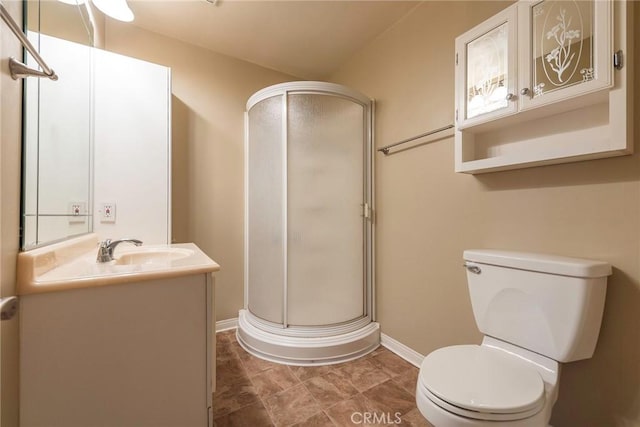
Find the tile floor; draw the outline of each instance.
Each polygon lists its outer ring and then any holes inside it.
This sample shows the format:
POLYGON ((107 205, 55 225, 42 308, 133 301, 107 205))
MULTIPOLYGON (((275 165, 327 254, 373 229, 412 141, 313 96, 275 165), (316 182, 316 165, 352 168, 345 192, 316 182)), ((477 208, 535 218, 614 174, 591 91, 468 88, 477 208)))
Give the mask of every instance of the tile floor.
POLYGON ((417 379, 418 369, 382 346, 361 359, 336 365, 315 367, 302 367, 286 366, 265 361, 248 354, 236 341, 234 330, 217 333, 217 362, 216 373, 217 389, 213 396, 214 426, 260 427, 265 426, 307 426, 311 427, 338 426, 374 426, 378 425, 431 426, 421 416, 415 404, 415 386, 417 379))

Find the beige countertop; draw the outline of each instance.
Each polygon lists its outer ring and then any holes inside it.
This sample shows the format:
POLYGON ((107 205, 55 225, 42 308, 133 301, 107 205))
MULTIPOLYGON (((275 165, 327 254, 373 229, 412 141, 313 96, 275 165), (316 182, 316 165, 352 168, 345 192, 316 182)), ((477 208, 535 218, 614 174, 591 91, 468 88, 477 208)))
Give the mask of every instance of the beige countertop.
POLYGON ((196 274, 212 273, 219 270, 220 266, 212 260, 193 243, 165 245, 144 245, 137 247, 122 244, 115 250, 115 261, 104 263, 97 263, 98 241, 97 235, 92 233, 62 242, 18 254, 17 293, 23 295, 125 283, 167 278, 196 274))

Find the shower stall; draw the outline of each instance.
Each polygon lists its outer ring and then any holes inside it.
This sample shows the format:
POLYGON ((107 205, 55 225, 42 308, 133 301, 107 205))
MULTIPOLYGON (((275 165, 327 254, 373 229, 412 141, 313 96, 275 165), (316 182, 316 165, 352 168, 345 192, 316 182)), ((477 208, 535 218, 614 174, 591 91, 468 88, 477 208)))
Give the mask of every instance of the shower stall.
POLYGON ((240 310, 237 334, 238 341, 249 352, 264 359, 296 365, 331 364, 353 359, 372 351, 379 345, 379 325, 374 321, 373 232, 373 210, 372 99, 341 85, 320 82, 291 82, 268 87, 249 97, 245 119, 245 294, 244 309, 240 310))

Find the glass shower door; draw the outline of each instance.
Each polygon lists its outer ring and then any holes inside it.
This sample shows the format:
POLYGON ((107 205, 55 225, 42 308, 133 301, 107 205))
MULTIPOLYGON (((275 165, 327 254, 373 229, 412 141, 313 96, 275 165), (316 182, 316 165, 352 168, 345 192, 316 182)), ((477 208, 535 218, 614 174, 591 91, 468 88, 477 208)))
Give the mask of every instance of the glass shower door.
POLYGON ((249 295, 248 308, 254 315, 265 320, 276 323, 283 323, 284 297, 284 219, 283 204, 284 197, 283 150, 283 96, 274 96, 261 101, 248 111, 248 150, 247 167, 250 172, 247 178, 247 237, 248 257, 251 261, 246 271, 249 295))
POLYGON ((330 325, 349 321, 365 316, 365 228, 362 205, 365 199, 365 110, 363 106, 349 99, 317 93, 289 93, 287 101, 288 124, 287 129, 287 226, 288 230, 287 285, 287 324, 293 326, 330 325))

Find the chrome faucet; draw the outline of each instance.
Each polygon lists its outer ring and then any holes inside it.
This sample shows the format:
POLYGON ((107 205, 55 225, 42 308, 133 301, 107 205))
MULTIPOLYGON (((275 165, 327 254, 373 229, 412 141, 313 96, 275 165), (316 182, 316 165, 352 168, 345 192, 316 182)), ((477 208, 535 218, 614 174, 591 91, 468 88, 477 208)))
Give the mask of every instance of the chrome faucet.
POLYGON ((97 263, 102 263, 109 262, 114 260, 114 251, 117 245, 124 242, 133 244, 139 246, 143 244, 143 242, 139 240, 135 239, 123 239, 112 241, 111 239, 107 239, 99 243, 99 248, 97 258, 97 263))

